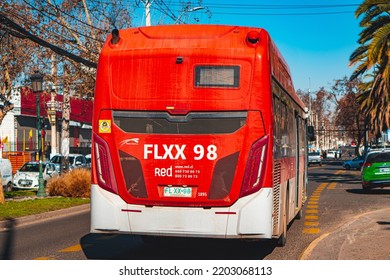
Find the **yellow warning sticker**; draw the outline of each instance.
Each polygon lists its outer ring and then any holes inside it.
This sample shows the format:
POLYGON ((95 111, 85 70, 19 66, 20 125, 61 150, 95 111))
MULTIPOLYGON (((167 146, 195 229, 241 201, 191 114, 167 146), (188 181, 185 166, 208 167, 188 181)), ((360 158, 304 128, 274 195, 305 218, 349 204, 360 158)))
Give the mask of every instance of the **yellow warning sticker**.
POLYGON ((99 120, 99 133, 111 133, 111 120, 99 120))

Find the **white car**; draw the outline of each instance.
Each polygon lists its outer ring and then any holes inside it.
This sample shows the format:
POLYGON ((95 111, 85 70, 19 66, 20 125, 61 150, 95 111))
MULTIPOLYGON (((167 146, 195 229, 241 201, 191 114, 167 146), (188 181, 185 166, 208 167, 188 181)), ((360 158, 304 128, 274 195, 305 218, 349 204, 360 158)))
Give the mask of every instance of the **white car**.
MULTIPOLYGON (((13 183, 13 188, 18 189, 22 189, 37 190, 39 186, 39 162, 27 162, 18 170, 14 176, 13 183)), ((42 162, 42 172, 44 184, 45 188, 47 183, 52 177, 58 176, 58 173, 54 164, 49 162, 42 162)))
POLYGON ((337 151, 329 150, 328 149, 326 156, 327 159, 336 159, 338 158, 337 153, 337 151))

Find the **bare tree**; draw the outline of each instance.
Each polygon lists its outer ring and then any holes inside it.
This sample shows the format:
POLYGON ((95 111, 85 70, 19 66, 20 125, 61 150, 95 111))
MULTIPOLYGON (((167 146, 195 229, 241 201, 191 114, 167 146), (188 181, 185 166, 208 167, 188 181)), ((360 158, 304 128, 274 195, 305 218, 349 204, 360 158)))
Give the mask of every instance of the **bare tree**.
POLYGON ((358 78, 352 81, 345 77, 342 79, 336 80, 334 85, 332 86, 332 90, 331 94, 337 105, 335 115, 335 124, 345 130, 344 135, 352 139, 357 140, 356 150, 355 153, 358 154, 360 145, 363 141, 365 135, 367 123, 365 123, 364 115, 362 114, 359 103, 357 99, 358 94, 360 93, 359 86, 361 82, 358 78))

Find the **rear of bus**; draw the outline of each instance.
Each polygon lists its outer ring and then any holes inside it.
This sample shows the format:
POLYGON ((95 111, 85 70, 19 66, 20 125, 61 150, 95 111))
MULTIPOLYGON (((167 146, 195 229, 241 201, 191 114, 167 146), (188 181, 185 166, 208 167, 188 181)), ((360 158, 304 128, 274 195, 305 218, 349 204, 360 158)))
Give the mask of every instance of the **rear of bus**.
POLYGON ((91 232, 117 232, 146 235, 233 238, 271 238, 273 234, 272 150, 273 146, 269 50, 270 39, 268 33, 261 29, 227 26, 178 25, 174 26, 159 26, 119 30, 119 37, 109 37, 102 50, 98 65, 94 105, 93 132, 91 207, 91 232))

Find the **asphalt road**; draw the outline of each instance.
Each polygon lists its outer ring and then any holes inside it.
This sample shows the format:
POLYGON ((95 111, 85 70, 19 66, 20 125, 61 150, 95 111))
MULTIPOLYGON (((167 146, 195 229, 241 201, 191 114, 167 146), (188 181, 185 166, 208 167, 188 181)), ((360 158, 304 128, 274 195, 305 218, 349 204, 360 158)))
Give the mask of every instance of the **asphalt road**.
POLYGON ((85 209, 76 213, 68 214, 63 213, 53 217, 34 220, 19 225, 14 223, 6 230, 0 231, 0 255, 4 259, 47 259, 68 260, 89 259, 122 260, 153 260, 157 259, 172 260, 180 259, 187 260, 261 260, 299 260, 308 247, 312 246, 313 242, 323 234, 334 230, 351 220, 355 216, 366 212, 388 207, 390 200, 390 189, 380 190, 367 194, 361 190, 359 172, 354 170, 343 170, 339 162, 327 162, 321 167, 309 167, 309 174, 308 199, 304 209, 304 215, 302 219, 294 221, 289 227, 286 247, 277 247, 275 241, 247 242, 236 240, 199 239, 187 238, 174 238, 144 239, 140 236, 91 234, 89 230, 89 210, 85 209))

